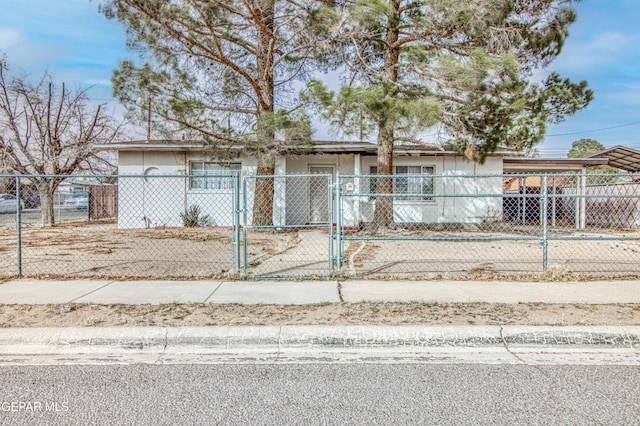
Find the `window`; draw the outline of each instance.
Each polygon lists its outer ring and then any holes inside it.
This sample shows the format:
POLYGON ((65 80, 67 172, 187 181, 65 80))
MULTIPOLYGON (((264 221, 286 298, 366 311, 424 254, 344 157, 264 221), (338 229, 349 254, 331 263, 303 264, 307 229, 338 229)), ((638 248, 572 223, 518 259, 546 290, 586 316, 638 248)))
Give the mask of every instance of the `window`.
MULTIPOLYGON (((406 200, 433 200, 432 194, 434 194, 434 180, 433 175, 436 169, 432 166, 394 166, 393 194, 411 194, 410 196, 396 197, 397 199, 406 200)), ((369 189, 371 194, 376 193, 377 189, 377 185, 376 178, 369 178, 369 189)), ((377 173, 377 166, 372 166, 369 171, 373 175, 377 173)))
POLYGON ((241 163, 225 163, 211 162, 195 161, 191 163, 191 170, 190 189, 197 189, 233 190, 233 181, 232 176, 241 170, 241 163))

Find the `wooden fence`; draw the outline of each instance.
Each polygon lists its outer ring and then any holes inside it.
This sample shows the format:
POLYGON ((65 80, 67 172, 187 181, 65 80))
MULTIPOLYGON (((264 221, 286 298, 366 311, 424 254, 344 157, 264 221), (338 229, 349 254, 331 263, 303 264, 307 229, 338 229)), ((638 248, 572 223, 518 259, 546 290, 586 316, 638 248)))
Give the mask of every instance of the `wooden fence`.
POLYGON ((91 220, 105 219, 112 218, 116 218, 118 210, 118 190, 117 186, 92 186, 88 188, 89 218, 91 220))

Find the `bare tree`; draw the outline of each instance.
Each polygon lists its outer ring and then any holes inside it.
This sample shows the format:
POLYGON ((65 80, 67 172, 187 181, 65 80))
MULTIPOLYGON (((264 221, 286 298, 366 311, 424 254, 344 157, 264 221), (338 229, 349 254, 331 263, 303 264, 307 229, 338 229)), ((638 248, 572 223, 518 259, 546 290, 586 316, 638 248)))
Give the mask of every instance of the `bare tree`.
POLYGON ((111 142, 119 137, 121 126, 107 113, 102 105, 91 106, 85 90, 69 91, 64 84, 57 90, 50 75, 45 72, 35 84, 30 83, 25 77, 9 77, 6 58, 0 58, 0 168, 12 173, 27 175, 39 194, 42 212, 42 226, 54 226, 53 201, 54 193, 66 175, 93 169, 107 161, 93 152, 94 144, 111 142))

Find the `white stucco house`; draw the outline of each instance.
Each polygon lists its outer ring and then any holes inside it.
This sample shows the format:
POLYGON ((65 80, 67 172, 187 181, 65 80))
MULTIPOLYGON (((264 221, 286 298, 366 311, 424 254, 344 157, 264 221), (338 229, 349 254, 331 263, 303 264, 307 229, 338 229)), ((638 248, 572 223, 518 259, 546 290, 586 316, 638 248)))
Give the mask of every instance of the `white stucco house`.
MULTIPOLYGON (((226 175, 240 172, 246 193, 241 192, 241 199, 246 199, 247 223, 251 225, 251 213, 255 186, 256 160, 241 150, 231 149, 229 155, 216 159, 202 143, 190 141, 133 141, 99 146, 104 150, 115 150, 118 155, 118 224, 119 228, 170 227, 184 226, 181 215, 192 206, 197 205, 213 226, 230 226, 233 222, 234 180, 226 175)), ((513 151, 493 153, 481 164, 438 146, 397 146, 394 151, 394 194, 410 194, 405 197, 399 196, 394 202, 394 220, 399 223, 477 223, 502 220, 503 173, 507 168, 512 171, 525 170, 545 164, 546 169, 554 170, 552 160, 542 163, 537 158, 532 167, 525 159, 516 157, 513 151), (434 193, 464 195, 453 197, 433 197, 434 193), (490 177, 473 177, 476 175, 495 175, 490 177), (473 198, 474 193, 486 196, 473 198)), ((376 174, 376 145, 365 142, 317 142, 305 153, 283 150, 277 157, 275 166, 273 223, 282 227, 329 222, 328 204, 331 176, 345 176, 342 196, 343 226, 354 227, 373 220, 375 180, 366 176, 376 174), (323 177, 309 176, 316 174, 327 175, 323 177), (307 175, 293 178, 289 175, 307 175)), ((561 160, 557 170, 579 170, 585 166, 584 162, 561 160)), ((591 159, 589 165, 602 164, 602 159, 591 159)))

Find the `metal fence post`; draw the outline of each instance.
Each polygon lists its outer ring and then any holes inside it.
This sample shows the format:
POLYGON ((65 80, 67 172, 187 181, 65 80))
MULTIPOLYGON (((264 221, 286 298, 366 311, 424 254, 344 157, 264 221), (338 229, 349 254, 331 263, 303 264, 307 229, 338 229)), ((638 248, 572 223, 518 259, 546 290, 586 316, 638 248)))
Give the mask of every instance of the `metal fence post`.
POLYGON ((240 222, 240 173, 234 174, 233 203, 233 273, 239 273, 240 271, 240 222))
POLYGON ((20 176, 16 175, 15 179, 16 191, 16 221, 17 255, 17 272, 18 278, 22 278, 22 244, 21 231, 21 187, 20 176))
POLYGON ((244 220, 243 229, 243 249, 244 263, 243 269, 245 277, 248 272, 248 261, 247 238, 248 216, 247 193, 247 178, 245 177, 242 181, 243 203, 242 210, 243 208, 243 222, 244 220))
POLYGON ((585 229, 586 225, 586 206, 587 196, 586 198, 587 180, 586 169, 587 168, 583 167, 580 182, 581 189, 580 214, 580 230, 585 229))
POLYGON ((548 193, 548 176, 543 174, 542 179, 542 199, 541 197, 542 205, 542 220, 543 234, 542 238, 543 254, 543 271, 547 272, 548 258, 548 193))
POLYGON ((342 269, 342 216, 343 212, 341 206, 341 178, 339 172, 336 175, 335 198, 336 226, 336 269, 339 273, 342 269))

